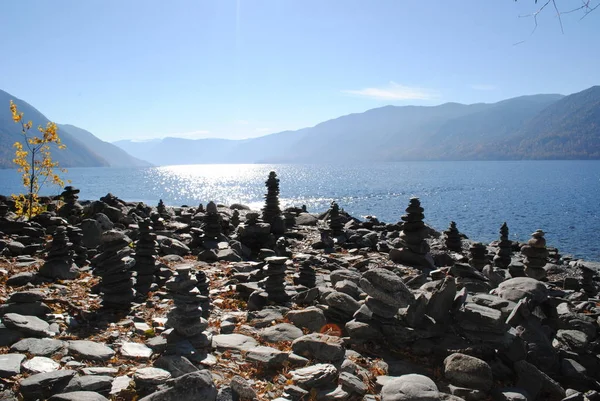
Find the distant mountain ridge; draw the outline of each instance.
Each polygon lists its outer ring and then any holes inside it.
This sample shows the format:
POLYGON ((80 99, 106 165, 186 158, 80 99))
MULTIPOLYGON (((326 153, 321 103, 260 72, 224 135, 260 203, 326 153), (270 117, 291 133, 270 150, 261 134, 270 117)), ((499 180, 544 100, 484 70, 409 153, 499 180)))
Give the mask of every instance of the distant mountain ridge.
MULTIPOLYGON (((62 167, 130 167, 151 166, 151 163, 135 158, 122 149, 110 143, 103 141, 96 137, 92 133, 72 125, 58 124, 60 139, 66 146, 66 150, 58 150, 54 147, 52 157, 62 167)), ((11 168, 15 167, 12 161, 14 154, 13 144, 17 141, 22 141, 21 126, 13 122, 9 107, 10 100, 14 101, 20 112, 23 112, 26 121, 32 120, 34 135, 37 131, 36 127, 40 125, 45 126, 49 119, 28 103, 0 89, 0 168, 11 168)))
POLYGON ((114 143, 132 154, 158 165, 217 163, 295 163, 426 160, 510 160, 533 159, 600 159, 600 86, 595 86, 583 91, 567 96, 556 94, 543 94, 517 97, 490 104, 481 103, 468 105, 456 103, 448 103, 437 106, 387 106, 344 116, 323 122, 313 127, 292 131, 287 131, 245 140, 167 138, 150 142, 118 141, 114 143))

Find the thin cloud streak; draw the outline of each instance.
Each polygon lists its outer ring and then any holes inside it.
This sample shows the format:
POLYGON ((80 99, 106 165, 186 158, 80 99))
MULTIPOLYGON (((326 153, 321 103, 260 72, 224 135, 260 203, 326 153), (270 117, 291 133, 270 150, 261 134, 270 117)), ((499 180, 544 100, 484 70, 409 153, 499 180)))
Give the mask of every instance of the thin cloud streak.
POLYGON ((378 100, 430 100, 438 98, 439 94, 431 90, 418 87, 412 87, 401 85, 392 81, 385 87, 375 88, 375 87, 358 90, 344 90, 341 92, 348 94, 371 98, 378 100))
POLYGON ((495 85, 485 84, 474 84, 469 86, 474 90, 483 91, 490 91, 495 90, 497 89, 495 85))

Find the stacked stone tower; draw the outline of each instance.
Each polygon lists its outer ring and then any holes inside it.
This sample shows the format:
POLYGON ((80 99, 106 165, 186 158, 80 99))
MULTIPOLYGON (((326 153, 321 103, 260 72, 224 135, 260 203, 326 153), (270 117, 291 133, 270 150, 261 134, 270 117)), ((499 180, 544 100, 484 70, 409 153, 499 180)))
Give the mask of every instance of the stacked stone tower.
POLYGON ((448 230, 444 231, 445 237, 445 244, 447 248, 451 251, 460 253, 462 251, 462 247, 460 234, 458 230, 454 221, 451 221, 450 225, 448 230))
POLYGON ((210 346, 210 340, 204 332, 208 326, 208 322, 203 317, 203 311, 201 306, 204 300, 198 288, 198 282, 196 276, 191 274, 192 265, 185 264, 176 267, 176 274, 166 282, 166 288, 168 293, 174 302, 174 307, 167 315, 167 326, 173 328, 167 339, 167 353, 173 353, 177 352, 177 343, 183 340, 187 340, 198 350, 203 349, 210 346))
POLYGON ((220 218, 217 207, 215 203, 211 201, 207 204, 206 209, 206 213, 204 219, 204 225, 203 229, 205 234, 204 239, 212 241, 218 241, 222 233, 222 228, 220 218))
POLYGON ((544 268, 547 262, 548 255, 548 251, 546 247, 546 241, 544 237, 545 233, 541 230, 537 230, 532 234, 532 238, 521 249, 522 254, 525 256, 524 262, 525 266, 525 274, 529 277, 539 280, 542 280, 546 278, 546 272, 544 268))
POLYGON ((133 283, 132 271, 135 261, 131 256, 132 250, 129 246, 131 242, 130 238, 120 231, 112 230, 103 232, 101 239, 100 252, 91 260, 91 264, 94 269, 94 273, 101 277, 100 288, 102 295, 102 303, 104 308, 118 310, 130 310, 131 304, 135 297, 134 282, 133 283))
POLYGON ((494 257, 493 261, 495 266, 502 268, 507 269, 511 262, 511 250, 512 244, 509 238, 509 230, 506 222, 504 222, 500 229, 500 240, 498 244, 499 248, 494 257))
POLYGON ((146 297, 155 279, 155 273, 157 269, 156 264, 156 234, 152 232, 151 220, 147 218, 138 223, 139 227, 139 236, 135 246, 135 263, 134 270, 137 274, 135 287, 138 297, 146 297))
POLYGON ((282 217, 282 213, 279 202, 279 195, 280 191, 279 186, 279 180, 275 172, 271 171, 267 180, 265 183, 267 188, 267 193, 265 196, 265 205, 262 211, 262 218, 264 222, 271 224, 271 233, 278 235, 285 233, 285 223, 282 217))
POLYGON ((336 236, 342 234, 343 232, 344 225, 341 218, 340 213, 339 205, 334 201, 331 205, 329 213, 328 223, 329 227, 332 232, 332 234, 336 236))
POLYGON ((392 261, 405 264, 411 266, 426 268, 435 268, 432 257, 429 253, 429 246, 425 239, 427 235, 425 228, 423 209, 418 198, 414 197, 410 199, 409 205, 406 209, 406 214, 401 216, 403 223, 403 228, 399 236, 401 245, 400 249, 392 249, 389 255, 392 261))
POLYGON ((481 243, 477 242, 471 245, 469 249, 469 264, 477 270, 482 271, 484 267, 488 264, 487 249, 485 245, 481 243))
POLYGON ((76 224, 81 220, 83 212, 83 207, 79 204, 78 199, 78 195, 80 190, 75 188, 71 186, 66 186, 63 191, 60 195, 65 203, 57 212, 58 215, 68 220, 72 224, 76 224))
POLYGON ((56 228, 44 265, 39 270, 39 274, 44 277, 63 280, 68 279, 75 279, 78 275, 78 271, 73 259, 73 252, 71 248, 73 244, 68 239, 67 232, 67 228, 63 226, 60 226, 56 228))
POLYGON ((303 286, 309 288, 314 288, 316 285, 316 273, 314 269, 310 260, 303 260, 300 264, 298 272, 294 277, 294 284, 303 286))
POLYGON ((236 209, 235 209, 230 220, 231 225, 235 228, 240 224, 240 215, 238 210, 236 209))
POLYGON ((83 244, 83 230, 75 226, 67 226, 67 233, 69 240, 72 244, 72 250, 74 254, 74 260, 77 266, 82 267, 89 263, 88 259, 88 253, 87 249, 83 244))
POLYGON ((275 256, 266 258, 267 265, 263 269, 264 275, 267 277, 259 282, 262 287, 267 294, 268 300, 277 303, 286 303, 289 299, 289 295, 286 293, 285 288, 286 261, 289 260, 285 257, 279 257, 275 256))

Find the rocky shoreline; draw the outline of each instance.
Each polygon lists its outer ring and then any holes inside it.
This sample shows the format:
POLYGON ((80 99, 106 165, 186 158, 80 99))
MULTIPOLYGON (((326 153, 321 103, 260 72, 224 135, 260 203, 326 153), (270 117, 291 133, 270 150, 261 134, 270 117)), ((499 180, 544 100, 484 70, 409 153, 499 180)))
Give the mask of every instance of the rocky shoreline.
POLYGON ((462 235, 454 222, 442 233, 426 225, 425 210, 417 198, 407 199, 408 207, 397 223, 387 224, 370 217, 363 221, 351 217, 335 202, 325 213, 311 214, 303 207, 279 208, 279 181, 273 172, 266 181, 265 207, 259 212, 238 204, 170 207, 123 201, 111 194, 94 201, 79 201, 77 189, 68 186, 59 199, 45 199, 47 211, 28 221, 16 218, 10 199, 0 196, 0 400, 299 400, 512 400, 600 400, 600 277, 600 263, 570 259, 547 245, 542 230, 535 231, 527 244, 510 241, 506 224, 499 228, 499 239, 489 244, 474 242, 462 235))

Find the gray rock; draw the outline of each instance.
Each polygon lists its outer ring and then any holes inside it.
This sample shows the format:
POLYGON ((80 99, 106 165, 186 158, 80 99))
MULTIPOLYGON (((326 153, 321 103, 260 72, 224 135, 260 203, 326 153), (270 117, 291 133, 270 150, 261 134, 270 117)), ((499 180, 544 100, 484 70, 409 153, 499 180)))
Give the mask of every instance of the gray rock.
POLYGON ((88 391, 92 391, 107 394, 110 392, 114 378, 114 377, 103 375, 92 375, 90 376, 81 376, 72 378, 67 385, 64 390, 65 392, 88 391))
POLYGON ((272 343, 277 343, 289 341, 293 341, 299 337, 304 336, 302 330, 291 324, 287 323, 282 323, 261 330, 259 334, 262 339, 267 342, 272 343))
POLYGON ((257 398, 257 395, 255 391, 251 386, 246 379, 236 375, 232 379, 230 383, 231 388, 233 391, 233 393, 243 400, 253 400, 257 398))
POLYGON ((361 273, 355 270, 343 269, 339 269, 331 272, 330 277, 330 281, 333 287, 339 282, 345 280, 352 282, 358 285, 360 281, 361 277, 361 273))
POLYGON ((556 340, 562 344, 563 344, 569 349, 578 353, 585 352, 588 346, 589 342, 587 335, 581 331, 577 330, 558 330, 556 334, 556 340))
POLYGON ((195 372, 189 373, 172 380, 172 387, 168 389, 156 392, 139 400, 140 401, 196 401, 200 400, 205 401, 216 401, 217 395, 217 390, 213 382, 212 376, 208 370, 202 370, 195 372))
POLYGON ((300 387, 305 388, 322 387, 333 384, 336 379, 338 372, 334 365, 330 364, 317 364, 307 367, 294 370, 290 372, 293 381, 300 387))
POLYGON ((339 381, 342 387, 349 393, 356 394, 362 396, 368 391, 367 387, 361 379, 354 375, 350 373, 346 372, 342 372, 339 376, 339 381))
POLYGON ((229 248, 227 249, 222 249, 217 252, 217 258, 219 261, 223 261, 236 262, 242 261, 242 257, 237 254, 233 249, 229 248))
POLYGON ((57 352, 62 349, 66 345, 63 341, 46 338, 39 339, 37 338, 27 338, 14 343, 11 347, 11 351, 17 352, 28 353, 38 356, 48 356, 53 354, 57 352))
POLYGON ((521 299, 528 298, 535 302, 540 303, 544 302, 548 296, 548 291, 545 285, 541 281, 526 277, 518 277, 502 282, 495 291, 500 297, 517 303, 521 299))
POLYGON ((287 353, 271 347, 259 346, 248 351, 246 355, 246 360, 255 363, 271 368, 281 366, 289 358, 287 353))
POLYGON ((45 294, 38 290, 27 290, 25 291, 21 291, 13 293, 9 296, 8 302, 13 303, 30 303, 44 300, 45 294))
POLYGON ((19 354, 4 354, 0 356, 0 378, 9 378, 20 374, 21 370, 21 362, 25 359, 25 355, 19 354))
POLYGON ((22 394, 25 401, 44 399, 48 398, 53 395, 62 392, 64 388, 76 373, 74 370, 58 370, 52 372, 35 374, 24 379, 19 382, 21 394, 22 394))
POLYGON ((91 219, 85 219, 80 223, 79 227, 82 231, 83 236, 82 241, 83 246, 89 249, 93 249, 100 245, 101 241, 102 232, 103 232, 102 228, 99 222, 95 220, 91 219))
POLYGON ((258 342, 254 338, 244 335, 235 333, 233 334, 224 334, 214 335, 212 338, 212 347, 222 350, 226 350, 231 349, 241 351, 248 351, 254 347, 258 346, 258 342))
POLYGON ((39 373, 45 373, 55 371, 60 369, 60 364, 53 360, 49 358, 40 356, 36 356, 31 359, 26 361, 21 366, 26 370, 34 374, 39 373))
POLYGON ((112 395, 117 396, 122 392, 128 388, 133 382, 129 376, 123 375, 125 376, 119 376, 115 378, 112 384, 110 393, 111 397, 112 395))
POLYGON ((516 388, 499 388, 501 389, 496 389, 492 391, 492 396, 495 401, 532 401, 532 400, 524 389, 516 388))
POLYGON ((35 273, 31 272, 22 272, 13 275, 6 281, 6 285, 9 286, 14 287, 18 287, 23 286, 34 281, 36 277, 35 273))
POLYGON ((471 356, 459 353, 453 353, 444 360, 444 374, 451 384, 462 387, 479 390, 486 392, 490 390, 493 384, 492 368, 484 361, 471 356))
POLYGON ((86 340, 74 340, 68 342, 68 353, 86 360, 104 361, 111 359, 115 355, 115 351, 103 344, 86 340))
POLYGON ((179 377, 185 374, 195 372, 200 370, 186 358, 182 356, 176 355, 163 355, 155 361, 154 366, 158 368, 163 369, 169 372, 173 378, 179 377))
POLYGON ((316 394, 316 399, 320 400, 337 401, 344 401, 349 399, 350 395, 341 385, 337 386, 333 385, 320 389, 316 394))
POLYGON ((293 341, 292 348, 294 353, 308 358, 323 362, 335 362, 344 360, 345 352, 342 340, 338 337, 322 334, 313 333, 300 337, 293 341))
POLYGON ((96 392, 90 391, 77 391, 73 392, 65 393, 55 395, 49 398, 49 401, 108 401, 108 399, 102 395, 96 392))
POLYGON ((363 274, 360 280, 360 286, 366 293, 374 298, 391 306, 398 307, 405 307, 411 304, 414 300, 414 296, 404 283, 400 277, 391 271, 381 268, 375 268, 367 271, 363 274))
POLYGON ((80 371, 85 375, 93 375, 112 376, 116 376, 118 372, 118 369, 113 367, 91 367, 87 368, 84 368, 80 371))
POLYGON ((514 368, 518 378, 517 387, 522 388, 534 399, 541 395, 551 398, 553 397, 562 398, 565 396, 565 391, 557 382, 541 371, 534 365, 533 365, 523 360, 515 363, 514 368))
POLYGON ((184 244, 180 241, 176 239, 172 238, 165 238, 161 240, 159 245, 161 250, 165 254, 173 254, 183 256, 190 254, 190 249, 184 244))
POLYGON ((47 337, 51 335, 50 330, 50 325, 46 322, 35 316, 26 316, 13 313, 7 313, 2 318, 3 323, 7 328, 17 330, 27 335, 35 337, 47 337))
POLYGON ((435 383, 429 378, 423 375, 409 374, 388 380, 383 386, 381 392, 381 401, 438 401, 443 399, 435 383))
POLYGON ((318 218, 315 216, 309 213, 303 212, 298 215, 295 219, 296 225, 315 226, 318 222, 318 218))
POLYGON ((124 342, 121 347, 121 352, 122 356, 129 358, 149 359, 152 355, 152 349, 143 344, 139 343, 129 342, 124 342))
POLYGON ((300 328, 306 328, 313 332, 319 332, 320 330, 327 322, 324 314, 322 310, 313 306, 298 310, 293 310, 287 313, 286 317, 291 323, 300 328))
POLYGON ((133 377, 136 384, 147 385, 156 385, 164 383, 171 378, 171 374, 167 371, 163 369, 152 367, 147 367, 145 368, 141 368, 136 370, 133 377))
POLYGON ((7 328, 3 323, 0 323, 0 346, 9 346, 13 344, 23 337, 23 335, 20 331, 12 329, 7 328))
POLYGON ((42 318, 53 311, 45 304, 41 302, 30 302, 28 303, 15 303, 5 304, 0 306, 0 316, 9 313, 13 313, 30 316, 34 316, 42 318))
POLYGON ((353 298, 349 295, 338 291, 333 291, 327 295, 324 299, 325 304, 331 307, 341 311, 351 316, 360 308, 360 304, 353 298))

